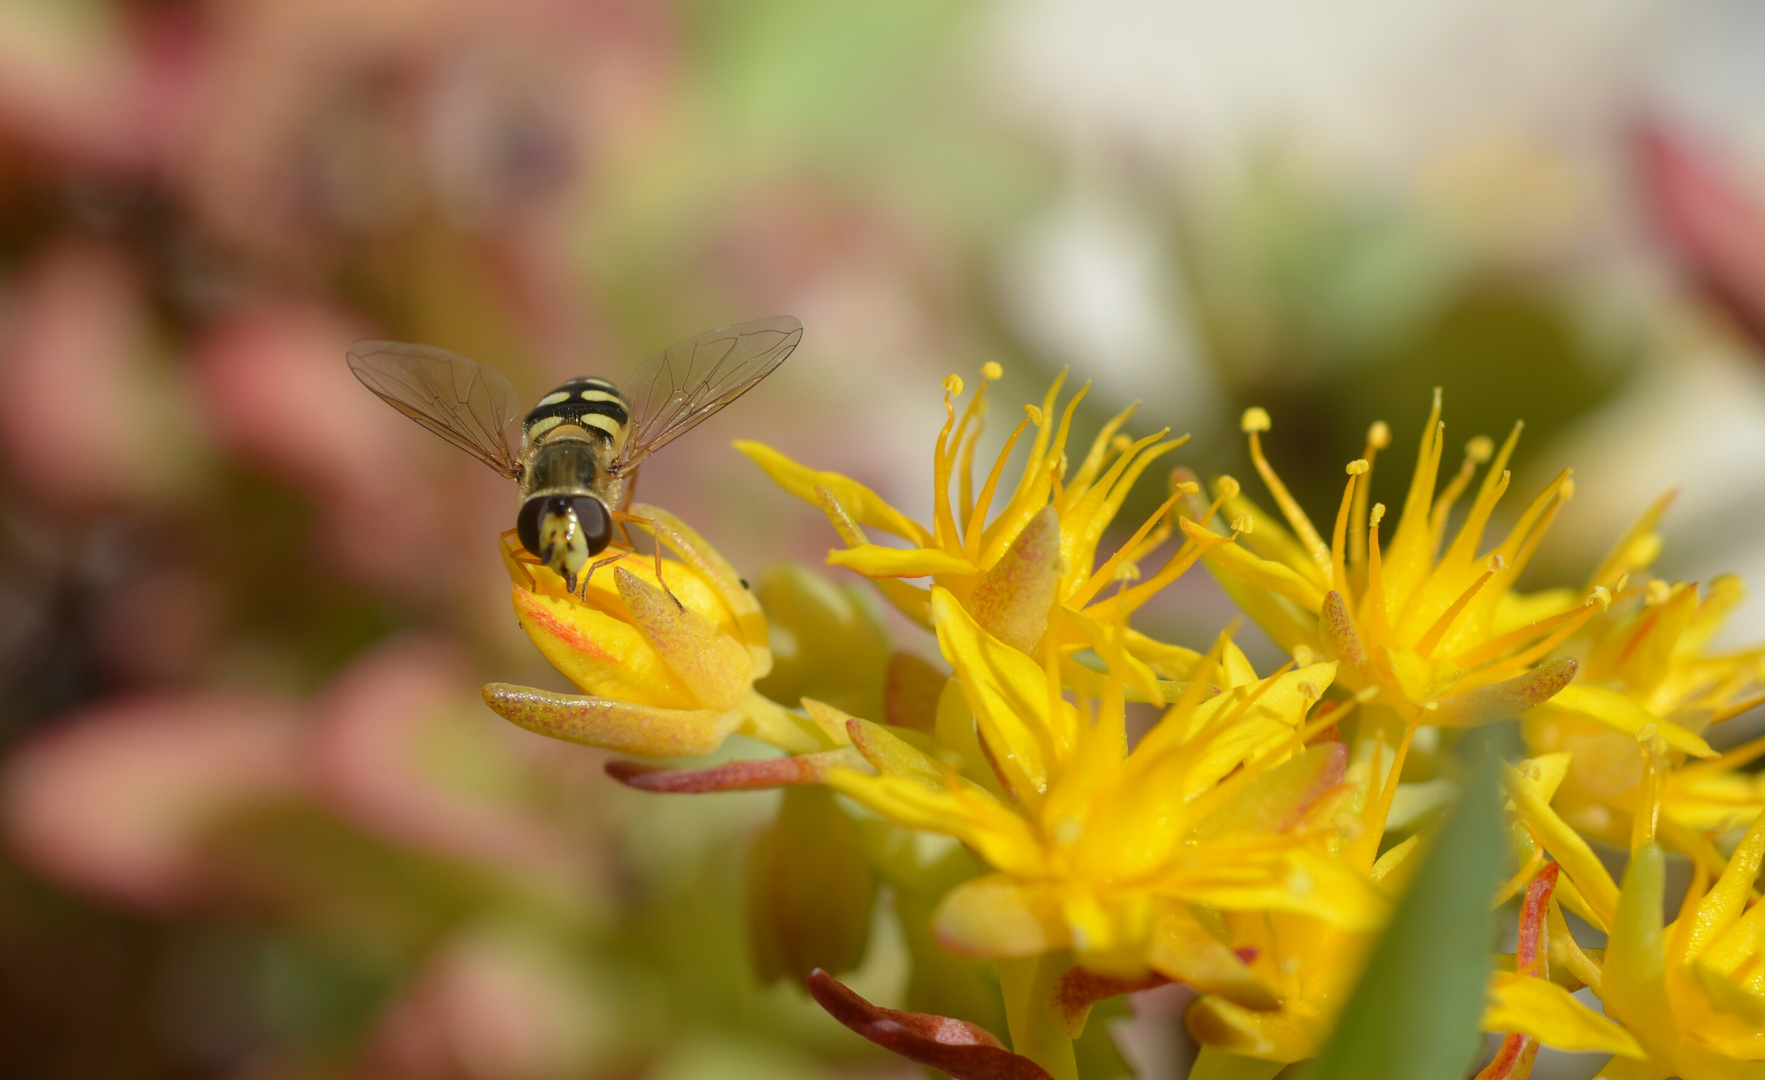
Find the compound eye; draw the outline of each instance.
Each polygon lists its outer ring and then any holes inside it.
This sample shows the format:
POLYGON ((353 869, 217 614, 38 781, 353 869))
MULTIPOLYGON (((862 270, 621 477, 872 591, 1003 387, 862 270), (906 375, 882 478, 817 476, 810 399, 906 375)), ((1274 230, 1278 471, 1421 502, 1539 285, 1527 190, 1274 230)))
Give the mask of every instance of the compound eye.
POLYGON ((518 513, 516 527, 518 539, 525 550, 536 557, 541 558, 545 557, 540 550, 539 529, 540 520, 548 500, 545 496, 527 499, 518 513))
POLYGON ((592 496, 572 496, 569 501, 575 514, 590 556, 597 555, 609 545, 612 539, 613 523, 610 513, 602 500, 592 496))

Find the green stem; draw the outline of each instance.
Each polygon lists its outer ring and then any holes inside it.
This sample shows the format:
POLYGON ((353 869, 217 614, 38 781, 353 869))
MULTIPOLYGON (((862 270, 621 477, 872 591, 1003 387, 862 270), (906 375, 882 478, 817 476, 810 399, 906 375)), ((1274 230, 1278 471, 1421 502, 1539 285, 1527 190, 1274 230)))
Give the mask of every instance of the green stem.
POLYGON ((1077 1067, 1071 1039, 1059 1031, 1050 1013, 1050 1004, 1057 981, 1071 965, 1065 953, 1052 953, 1029 959, 998 961, 998 967, 1013 1051, 1036 1062, 1056 1080, 1078 1080, 1077 1067))

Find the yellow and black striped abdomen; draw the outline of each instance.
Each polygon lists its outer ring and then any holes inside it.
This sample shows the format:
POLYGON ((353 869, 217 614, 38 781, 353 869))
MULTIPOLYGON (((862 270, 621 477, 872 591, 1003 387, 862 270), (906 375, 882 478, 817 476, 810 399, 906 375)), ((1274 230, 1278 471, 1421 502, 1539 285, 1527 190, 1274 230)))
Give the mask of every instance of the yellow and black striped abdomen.
POLYGON ((580 377, 565 383, 541 398, 527 415, 523 424, 524 434, 530 443, 542 442, 556 429, 566 426, 580 428, 592 438, 599 437, 606 445, 616 448, 623 444, 630 418, 628 403, 617 388, 606 380, 593 377, 580 377))

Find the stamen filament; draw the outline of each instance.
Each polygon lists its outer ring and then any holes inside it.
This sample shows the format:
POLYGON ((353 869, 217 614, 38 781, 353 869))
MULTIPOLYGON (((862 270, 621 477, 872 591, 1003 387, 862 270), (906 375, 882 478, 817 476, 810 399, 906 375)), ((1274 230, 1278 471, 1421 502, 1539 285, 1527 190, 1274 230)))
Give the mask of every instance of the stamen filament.
POLYGON ((1431 657, 1434 650, 1453 622, 1487 582, 1494 576, 1496 569, 1490 569, 1481 574, 1447 609, 1423 635, 1417 642, 1416 651, 1425 658, 1431 657))
POLYGON ((998 457, 967 520, 964 530, 964 553, 972 562, 980 556, 986 516, 989 511, 1001 476, 1014 447, 1029 422, 1027 418, 1018 423, 998 457))
POLYGON ((1368 472, 1357 488, 1351 513, 1352 528, 1349 539, 1349 562, 1352 567, 1359 568, 1364 566, 1366 559, 1367 518, 1372 469, 1376 462, 1376 452, 1387 447, 1390 441, 1390 428, 1384 421, 1377 421, 1369 428, 1365 450, 1363 457, 1369 464, 1368 472))

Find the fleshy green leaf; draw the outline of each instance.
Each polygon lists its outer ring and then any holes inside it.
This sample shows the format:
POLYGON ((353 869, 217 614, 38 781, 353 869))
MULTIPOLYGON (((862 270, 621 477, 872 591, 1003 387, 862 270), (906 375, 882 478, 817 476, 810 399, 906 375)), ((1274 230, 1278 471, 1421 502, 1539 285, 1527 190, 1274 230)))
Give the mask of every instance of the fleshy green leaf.
POLYGON ((1493 752, 1483 751, 1476 762, 1464 796, 1447 817, 1370 960, 1313 1075, 1315 1080, 1447 1080, 1464 1076, 1478 1047, 1478 1024, 1484 1009, 1494 931, 1490 902, 1503 864, 1504 846, 1496 784, 1498 762, 1493 752))
POLYGON ((756 839, 749 858, 748 908, 751 943, 759 976, 767 982, 785 975, 801 980, 818 967, 844 971, 858 967, 865 955, 876 892, 875 878, 864 852, 860 830, 825 787, 785 787, 777 821, 756 839))

